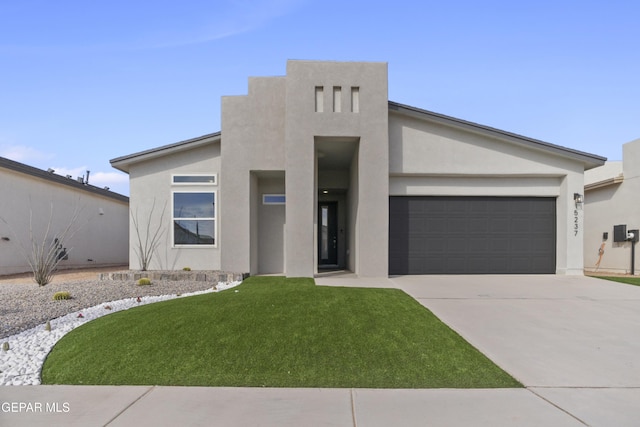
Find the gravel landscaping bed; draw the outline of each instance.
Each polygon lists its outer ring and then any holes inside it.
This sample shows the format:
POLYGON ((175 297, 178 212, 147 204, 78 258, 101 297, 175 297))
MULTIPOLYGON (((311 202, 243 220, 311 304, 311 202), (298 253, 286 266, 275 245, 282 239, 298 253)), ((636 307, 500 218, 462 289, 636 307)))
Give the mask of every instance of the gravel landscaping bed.
POLYGON ((205 280, 175 280, 153 280, 151 285, 145 286, 140 286, 133 280, 116 280, 110 279, 100 280, 96 274, 94 279, 58 281, 42 287, 34 283, 25 283, 16 279, 15 283, 4 281, 0 284, 0 338, 7 337, 42 324, 48 321, 76 311, 104 303, 129 298, 177 294, 206 290, 214 287, 217 282, 205 280), (53 295, 59 291, 68 291, 72 298, 68 300, 53 301, 53 295))

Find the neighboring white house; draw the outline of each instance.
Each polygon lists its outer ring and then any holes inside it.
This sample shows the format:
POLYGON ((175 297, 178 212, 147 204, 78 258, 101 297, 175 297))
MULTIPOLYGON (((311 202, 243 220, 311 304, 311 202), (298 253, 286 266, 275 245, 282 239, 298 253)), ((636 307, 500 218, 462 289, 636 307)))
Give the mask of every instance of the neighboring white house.
POLYGON ((602 166, 585 172, 585 196, 584 207, 585 217, 584 262, 586 271, 592 271, 628 274, 632 272, 639 275, 640 269, 638 254, 632 259, 640 228, 640 139, 623 144, 623 161, 608 161, 602 166))
MULTIPOLYGON (((575 195, 583 192, 584 171, 604 164, 604 158, 387 100, 387 63, 288 61, 286 76, 249 78, 248 95, 222 97, 221 132, 113 159, 112 166, 129 174, 132 212, 149 220, 150 230, 163 236, 151 269, 182 268, 217 269, 254 274, 274 273, 310 277, 325 269, 347 269, 361 276, 382 276, 402 274, 538 273, 549 274, 583 274, 583 235, 582 212, 575 209, 575 195)), ((137 235, 130 236, 131 268, 140 268, 134 252, 137 235)))
POLYGON ((129 203, 128 197, 81 182, 74 177, 65 177, 4 158, 0 157, 0 219, 0 275, 31 271, 22 249, 31 250, 31 234, 36 243, 50 245, 70 223, 75 211, 79 212, 72 226, 74 234, 68 239, 61 242, 57 251, 62 260, 57 268, 62 269, 128 264, 129 203))

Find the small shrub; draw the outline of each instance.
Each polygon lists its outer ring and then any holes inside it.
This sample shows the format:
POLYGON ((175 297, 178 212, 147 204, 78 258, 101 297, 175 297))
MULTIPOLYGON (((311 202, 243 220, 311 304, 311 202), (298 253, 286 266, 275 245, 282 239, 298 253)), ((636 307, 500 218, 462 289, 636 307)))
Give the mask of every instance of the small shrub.
POLYGON ((10 347, 8 342, 4 342, 2 348, 2 350, 6 352, 9 351, 10 347))
POLYGON ((60 292, 56 292, 53 296, 53 300, 57 300, 55 301, 62 300, 67 300, 71 298, 71 296, 69 292, 65 291, 58 291, 60 292))
POLYGON ((184 266, 183 271, 191 271, 191 268, 189 267, 185 267, 184 266))
POLYGON ((45 330, 49 332, 51 331, 51 326, 50 321, 47 321, 45 325, 45 330))
POLYGON ((137 284, 140 286, 146 286, 151 285, 151 280, 148 278, 142 278, 138 280, 137 284))

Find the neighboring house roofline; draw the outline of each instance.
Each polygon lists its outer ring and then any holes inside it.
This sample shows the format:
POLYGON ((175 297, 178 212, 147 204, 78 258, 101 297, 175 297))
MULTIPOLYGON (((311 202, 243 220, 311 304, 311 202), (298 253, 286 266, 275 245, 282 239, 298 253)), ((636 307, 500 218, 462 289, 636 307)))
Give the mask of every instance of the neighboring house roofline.
POLYGON ((10 170, 48 181, 54 183, 60 184, 91 193, 127 203, 129 202, 129 197, 98 187, 88 184, 79 182, 75 179, 66 177, 18 162, 2 157, 0 157, 0 168, 4 168, 10 170))
POLYGON ((112 159, 110 162, 113 167, 126 173, 129 173, 129 166, 132 164, 171 154, 184 148, 187 146, 191 149, 214 142, 219 142, 221 138, 221 131, 208 134, 155 148, 112 159))
POLYGON ((603 165, 607 159, 604 157, 568 148, 498 129, 426 110, 395 102, 389 101, 389 110, 395 112, 422 119, 429 120, 447 125, 465 129, 473 132, 496 137, 536 149, 540 149, 575 160, 581 161, 584 165, 586 170, 603 165))
POLYGON ((585 192, 587 191, 622 183, 624 180, 624 176, 621 172, 619 175, 599 181, 587 184, 585 184, 584 188, 585 192))

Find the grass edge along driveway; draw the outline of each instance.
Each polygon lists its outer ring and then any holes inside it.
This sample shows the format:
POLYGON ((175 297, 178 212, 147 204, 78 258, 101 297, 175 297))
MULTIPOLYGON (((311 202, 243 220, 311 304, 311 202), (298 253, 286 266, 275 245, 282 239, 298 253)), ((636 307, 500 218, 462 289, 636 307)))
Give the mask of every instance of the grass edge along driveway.
POLYGON ((251 277, 234 289, 151 304, 104 316, 73 330, 59 341, 48 356, 42 371, 43 384, 294 387, 363 388, 489 388, 522 387, 519 383, 408 295, 397 289, 348 288, 315 286, 313 279, 273 277, 251 277))
POLYGON ((593 275, 592 277, 601 279, 606 280, 622 283, 638 286, 640 286, 640 277, 634 277, 636 276, 631 277, 627 276, 607 276, 593 275))

